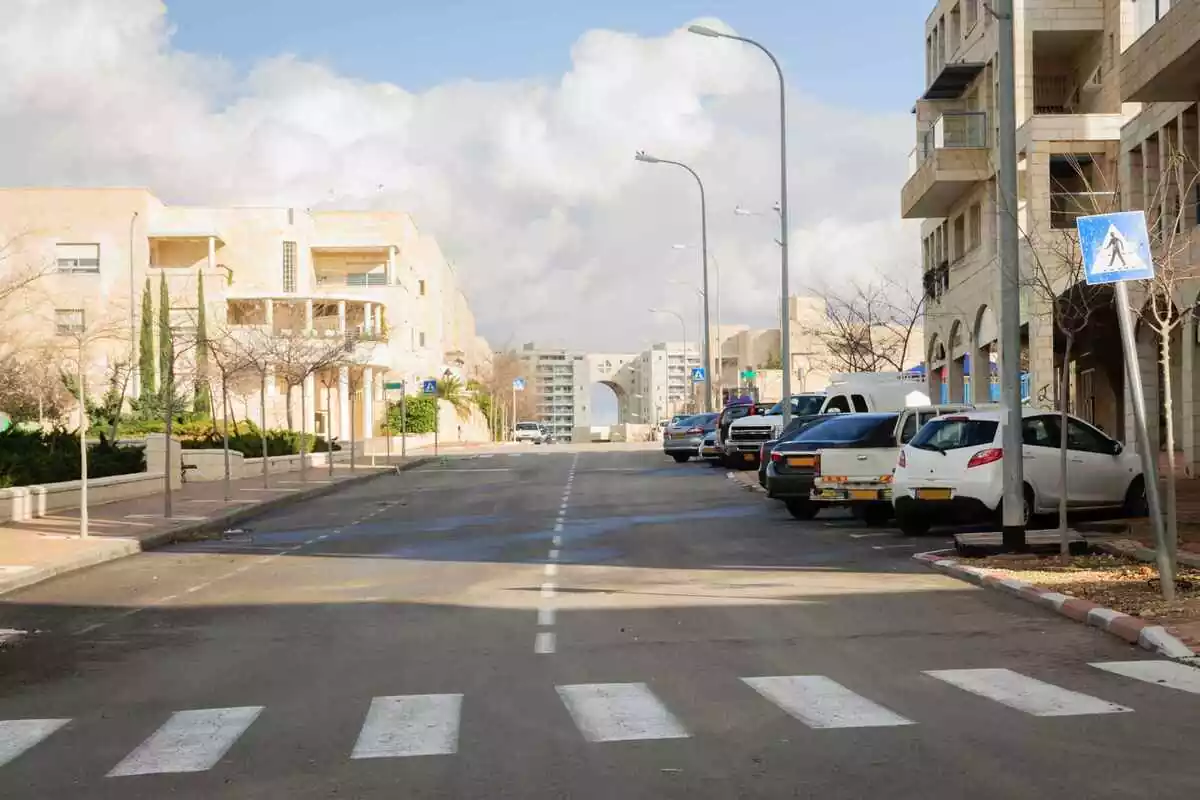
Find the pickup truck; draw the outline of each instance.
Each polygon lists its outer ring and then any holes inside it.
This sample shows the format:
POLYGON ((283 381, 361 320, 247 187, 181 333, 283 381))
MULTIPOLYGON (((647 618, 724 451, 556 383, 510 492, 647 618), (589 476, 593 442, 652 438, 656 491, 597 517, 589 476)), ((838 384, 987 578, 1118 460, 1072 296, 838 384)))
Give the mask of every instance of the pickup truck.
MULTIPOLYGON (((734 419, 722 441, 727 468, 755 468, 759 466, 761 449, 764 443, 777 438, 783 426, 784 400, 768 408, 757 406, 756 413, 734 419)), ((818 413, 827 400, 825 394, 803 394, 790 397, 791 417, 806 416, 818 413)))
POLYGON ((970 409, 970 405, 952 404, 906 408, 898 413, 893 428, 879 437, 852 447, 820 450, 816 459, 811 500, 815 509, 838 507, 849 507, 857 518, 864 520, 869 525, 882 525, 892 517, 892 477, 901 448, 912 439, 924 424, 934 417, 970 409))

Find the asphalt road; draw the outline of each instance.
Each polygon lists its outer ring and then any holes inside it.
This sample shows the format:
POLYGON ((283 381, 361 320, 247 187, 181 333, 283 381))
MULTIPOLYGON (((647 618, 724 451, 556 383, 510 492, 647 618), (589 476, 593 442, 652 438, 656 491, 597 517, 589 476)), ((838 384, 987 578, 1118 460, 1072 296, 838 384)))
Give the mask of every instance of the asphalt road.
POLYGON ((399 476, 384 477, 250 523, 251 531, 228 540, 185 545, 116 562, 0 598, 0 627, 37 631, 0 653, 0 797, 16 798, 596 798, 1108 798, 1193 796, 1200 787, 1194 756, 1200 736, 1200 695, 1153 681, 1156 661, 1140 650, 1006 596, 967 586, 910 562, 913 551, 942 544, 936 537, 914 542, 844 520, 793 521, 777 506, 704 465, 676 465, 655 452, 550 448, 481 456, 455 456, 399 476))

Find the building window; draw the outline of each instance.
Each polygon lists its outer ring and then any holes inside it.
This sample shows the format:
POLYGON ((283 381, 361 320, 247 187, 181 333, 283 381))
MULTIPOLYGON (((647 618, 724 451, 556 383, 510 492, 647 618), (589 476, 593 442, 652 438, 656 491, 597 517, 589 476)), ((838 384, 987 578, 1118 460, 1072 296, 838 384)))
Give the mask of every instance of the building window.
POLYGON ((426 296, 426 281, 422 279, 418 281, 418 292, 419 296, 426 296))
POLYGON ((956 261, 962 257, 968 249, 966 243, 966 220, 965 215, 960 215, 955 217, 953 223, 952 246, 952 260, 956 261))
POLYGON ((66 273, 98 273, 100 269, 100 245, 96 243, 58 243, 56 247, 56 261, 58 271, 66 273))
POLYGON ((970 206, 968 213, 968 250, 973 250, 979 247, 982 243, 982 208, 981 203, 976 203, 970 206))
POLYGON ((61 335, 79 334, 84 332, 84 311, 81 309, 55 309, 55 320, 56 332, 61 335))
POLYGON ((296 291, 297 283, 297 244, 293 241, 284 241, 283 246, 283 292, 292 293, 296 291))

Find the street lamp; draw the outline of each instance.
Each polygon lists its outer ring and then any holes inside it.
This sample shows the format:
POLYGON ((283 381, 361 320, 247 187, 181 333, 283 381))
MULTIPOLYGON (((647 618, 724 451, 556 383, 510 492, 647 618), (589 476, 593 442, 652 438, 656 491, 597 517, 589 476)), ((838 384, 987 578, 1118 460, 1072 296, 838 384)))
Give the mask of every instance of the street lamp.
MULTIPOLYGON (((779 209, 781 232, 779 242, 781 250, 781 360, 784 365, 782 387, 783 399, 791 397, 790 352, 790 321, 788 312, 789 296, 788 211, 788 198, 786 98, 786 86, 783 71, 776 57, 763 45, 755 40, 718 31, 703 25, 694 24, 688 27, 689 32, 709 38, 723 38, 743 42, 759 49, 770 59, 778 74, 780 90, 780 204, 779 209)), ((790 403, 785 403, 782 425, 787 426, 790 418, 790 403)))
MULTIPOLYGON (((715 338, 705 325, 706 341, 710 348, 714 337, 716 345, 716 354, 711 354, 704 350, 706 372, 715 366, 715 372, 706 374, 707 386, 712 388, 714 392, 715 402, 720 403, 722 387, 721 377, 722 367, 722 327, 720 271, 718 258, 714 254, 710 259, 713 269, 714 282, 713 293, 713 304, 715 316, 715 338)), ((673 244, 671 249, 678 250, 688 249, 692 245, 684 244, 673 244)), ((700 288, 699 293, 707 305, 707 292, 700 288)))
MULTIPOLYGON (((687 383, 687 362, 688 346, 686 332, 686 324, 681 314, 670 309, 649 308, 650 313, 662 313, 672 315, 680 322, 683 341, 683 365, 685 372, 684 382, 687 383)), ((665 352, 666 361, 665 368, 666 379, 664 386, 664 403, 667 413, 670 414, 670 356, 668 347, 665 352)))
POLYGON ((634 160, 654 164, 662 163, 676 166, 688 171, 696 181, 700 191, 701 213, 702 282, 704 294, 704 310, 702 356, 704 361, 706 375, 705 398, 705 411, 711 412, 713 405, 711 382, 712 367, 709 349, 710 330, 709 317, 707 225, 706 195, 703 183, 698 174, 689 166, 681 162, 658 158, 638 150, 634 160))

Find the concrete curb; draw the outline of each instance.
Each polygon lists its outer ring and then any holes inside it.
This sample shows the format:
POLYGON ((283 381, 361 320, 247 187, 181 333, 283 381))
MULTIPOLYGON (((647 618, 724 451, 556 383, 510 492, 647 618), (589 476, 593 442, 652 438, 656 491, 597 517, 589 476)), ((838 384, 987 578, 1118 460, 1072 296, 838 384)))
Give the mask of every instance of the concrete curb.
MULTIPOLYGON (((1088 542, 1104 552, 1114 555, 1122 556, 1153 564, 1156 560, 1156 551, 1143 545, 1135 540, 1127 539, 1114 539, 1112 540, 1096 540, 1088 542)), ((1177 555, 1177 563, 1194 568, 1200 569, 1200 555, 1179 551, 1177 555)))
POLYGON ((1094 603, 1035 586, 1027 582, 1001 576, 986 569, 962 565, 946 556, 947 550, 914 554, 912 558, 939 572, 988 588, 999 590, 1104 631, 1129 643, 1174 659, 1193 658, 1196 654, 1163 627, 1124 613, 1102 607, 1094 603))
POLYGON ((756 492, 766 495, 766 489, 758 484, 757 476, 757 472, 754 473, 727 471, 726 476, 728 480, 744 489, 748 491, 756 492), (746 480, 741 477, 743 475, 752 475, 753 480, 746 480))
POLYGON ((102 549, 80 554, 56 563, 37 568, 0 580, 0 596, 5 594, 43 582, 49 579, 192 538, 202 534, 218 531, 297 503, 322 497, 340 489, 368 482, 383 476, 415 468, 433 460, 433 456, 417 456, 411 462, 398 466, 394 470, 376 468, 370 472, 331 484, 325 484, 273 498, 208 519, 152 534, 142 539, 111 537, 96 537, 95 541, 110 545, 102 549))

